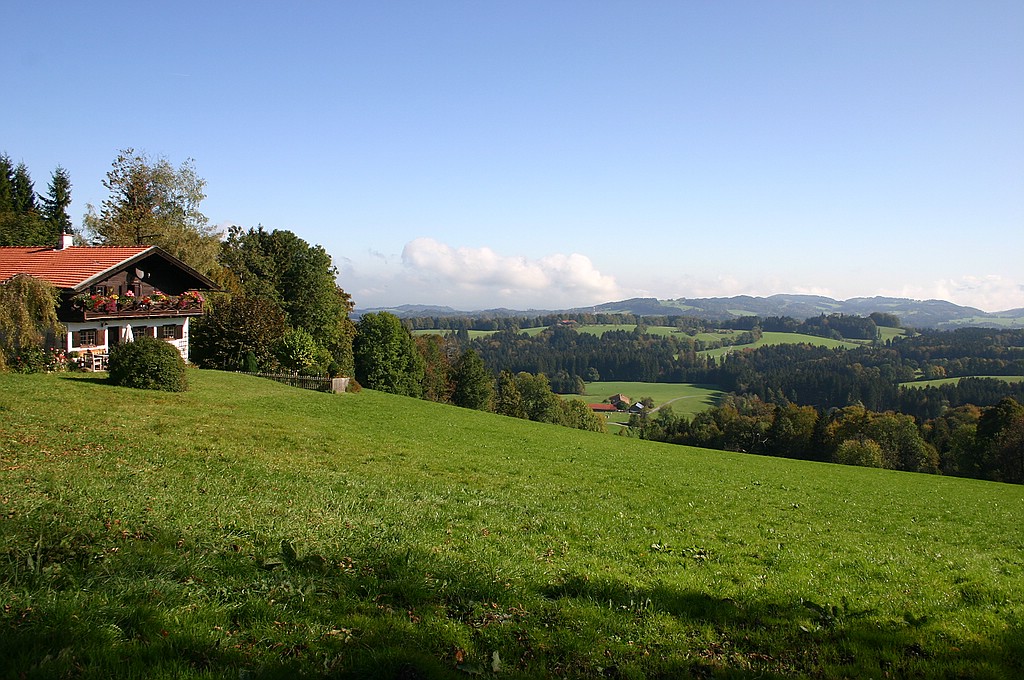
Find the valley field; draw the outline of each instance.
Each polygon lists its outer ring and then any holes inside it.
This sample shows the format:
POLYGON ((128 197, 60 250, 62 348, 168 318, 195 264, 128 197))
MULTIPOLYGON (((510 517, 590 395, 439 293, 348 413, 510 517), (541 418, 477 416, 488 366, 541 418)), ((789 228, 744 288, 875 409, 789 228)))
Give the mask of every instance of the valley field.
POLYGON ((716 404, 724 394, 714 386, 679 383, 612 382, 596 381, 586 384, 586 391, 584 395, 561 395, 565 398, 575 398, 584 400, 590 403, 598 403, 615 394, 625 394, 635 401, 649 396, 653 401, 656 408, 669 404, 675 413, 690 417, 716 404))
POLYGON ((323 395, 240 375, 190 370, 191 391, 175 395, 110 387, 98 376, 0 375, 0 677, 15 678, 501 677, 1010 678, 1024 675, 1024 487, 702 450, 589 433, 368 391, 343 395, 323 395))
MULTIPOLYGON (((953 377, 951 378, 945 378, 926 380, 918 380, 900 383, 900 387, 907 388, 918 388, 935 387, 947 384, 958 384, 964 377, 953 377)), ((978 378, 986 378, 1003 381, 1009 383, 1024 382, 1024 376, 970 376, 978 378)))

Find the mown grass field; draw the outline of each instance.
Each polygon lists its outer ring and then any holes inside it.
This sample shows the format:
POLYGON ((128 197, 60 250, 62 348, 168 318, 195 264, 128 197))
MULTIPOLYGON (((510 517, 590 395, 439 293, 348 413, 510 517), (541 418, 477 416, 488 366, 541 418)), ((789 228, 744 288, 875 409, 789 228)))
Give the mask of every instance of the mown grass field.
POLYGON ((191 371, 189 393, 167 394, 110 387, 94 376, 0 376, 0 678, 142 678, 447 677, 1012 678, 1024 675, 1024 487, 696 450, 570 430, 377 393, 325 395, 231 374, 191 371))
MULTIPOLYGON (((927 380, 919 380, 900 383, 900 386, 906 388, 921 388, 939 386, 945 384, 951 384, 958 383, 963 377, 946 378, 927 380)), ((1019 382, 1024 381, 1024 376, 974 376, 972 377, 990 378, 1003 381, 1009 383, 1019 382)))

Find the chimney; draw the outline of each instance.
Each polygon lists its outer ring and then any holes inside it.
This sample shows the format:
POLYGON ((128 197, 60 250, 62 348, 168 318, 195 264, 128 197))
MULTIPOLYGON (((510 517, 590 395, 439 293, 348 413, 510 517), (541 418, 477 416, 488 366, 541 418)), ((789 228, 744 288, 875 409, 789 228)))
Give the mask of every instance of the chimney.
POLYGON ((73 244, 73 234, 67 233, 62 229, 59 240, 56 247, 56 250, 62 250, 72 246, 73 244))

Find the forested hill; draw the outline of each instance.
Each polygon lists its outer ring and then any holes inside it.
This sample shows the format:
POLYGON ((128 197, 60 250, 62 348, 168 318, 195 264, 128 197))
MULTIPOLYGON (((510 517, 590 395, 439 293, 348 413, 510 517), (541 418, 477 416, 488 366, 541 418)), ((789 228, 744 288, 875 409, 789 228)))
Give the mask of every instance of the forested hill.
POLYGON ((1004 328, 1024 328, 1024 308, 992 313, 939 300, 917 300, 883 297, 857 298, 841 301, 821 296, 780 294, 767 297, 738 296, 726 298, 706 298, 663 300, 652 298, 638 298, 567 310, 521 310, 499 309, 464 311, 442 306, 413 305, 357 310, 357 314, 375 311, 388 311, 402 318, 431 316, 498 317, 533 315, 548 313, 606 313, 663 316, 687 316, 712 320, 725 320, 747 316, 771 317, 782 316, 805 319, 825 314, 841 314, 867 316, 875 312, 894 314, 906 326, 918 328, 951 328, 968 326, 1004 328))

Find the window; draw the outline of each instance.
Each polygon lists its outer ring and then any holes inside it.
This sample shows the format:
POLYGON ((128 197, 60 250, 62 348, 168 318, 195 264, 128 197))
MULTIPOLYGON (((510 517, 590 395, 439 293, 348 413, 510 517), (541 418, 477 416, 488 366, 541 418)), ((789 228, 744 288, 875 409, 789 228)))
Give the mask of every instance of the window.
POLYGON ((168 325, 164 325, 160 327, 160 338, 166 340, 172 340, 181 338, 181 326, 174 324, 170 324, 168 325))
POLYGON ((73 343, 76 346, 83 347, 94 346, 98 344, 98 334, 97 329, 81 329, 74 334, 73 343))
POLYGON ((93 295, 106 296, 108 293, 108 287, 104 285, 95 285, 90 287, 90 294, 93 295))

